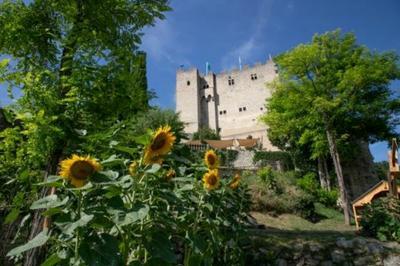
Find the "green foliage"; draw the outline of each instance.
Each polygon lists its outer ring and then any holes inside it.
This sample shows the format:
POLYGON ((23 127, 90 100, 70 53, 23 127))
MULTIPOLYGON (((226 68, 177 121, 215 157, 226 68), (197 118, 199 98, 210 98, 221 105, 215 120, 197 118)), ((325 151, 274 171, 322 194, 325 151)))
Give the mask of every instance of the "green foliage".
POLYGON ((155 130, 161 126, 165 125, 169 125, 177 138, 176 141, 178 144, 182 139, 186 139, 188 138, 184 130, 185 125, 180 119, 178 114, 174 111, 169 109, 165 109, 165 110, 157 108, 153 108, 148 111, 140 113, 136 118, 136 122, 133 129, 135 131, 131 132, 136 135, 140 135, 144 134, 147 130, 152 129, 150 130, 155 130))
POLYGON ((381 198, 372 202, 371 204, 366 205, 364 210, 363 210, 361 222, 362 230, 363 233, 369 236, 375 237, 383 241, 389 241, 393 240, 399 242, 400 242, 400 200, 395 198, 389 197, 381 198))
POLYGON ((220 162, 222 166, 229 167, 233 166, 233 164, 237 157, 239 152, 235 150, 223 149, 225 150, 218 150, 217 153, 220 159, 220 162))
POLYGON ((282 189, 277 187, 276 173, 274 171, 271 166, 268 166, 258 170, 257 174, 261 180, 266 186, 267 188, 276 192, 279 194, 283 193, 281 192, 282 189))
POLYGON ((304 218, 313 221, 315 216, 314 201, 313 196, 298 188, 295 184, 295 172, 283 172, 283 173, 272 170, 270 167, 266 167, 258 172, 256 176, 252 175, 243 179, 247 181, 252 192, 252 209, 258 211, 266 211, 275 214, 290 213, 299 215, 304 218))
POLYGON ((274 92, 267 104, 269 112, 264 116, 264 120, 270 127, 269 133, 271 141, 284 149, 290 147, 308 147, 312 152, 311 157, 328 154, 328 148, 325 131, 327 127, 334 126, 337 139, 345 144, 350 137, 372 140, 385 139, 394 134, 394 127, 397 122, 396 114, 400 109, 399 100, 395 97, 391 97, 392 93, 389 88, 391 81, 399 78, 400 72, 397 65, 398 57, 393 53, 383 53, 371 52, 364 46, 357 45, 354 34, 341 34, 339 30, 319 35, 315 35, 310 44, 302 44, 293 49, 275 58, 280 72, 279 79, 272 84, 274 92))
POLYGON ((25 219, 29 211, 29 205, 40 197, 41 186, 32 185, 43 180, 46 175, 55 173, 59 159, 74 152, 90 152, 94 155, 101 154, 112 154, 112 150, 107 150, 102 146, 110 144, 100 141, 116 133, 107 130, 117 127, 148 108, 149 94, 147 90, 146 65, 146 55, 138 50, 143 28, 154 24, 155 20, 164 18, 163 13, 170 9, 166 0, 122 1, 57 1, 53 0, 13 1, 6 0, 0 4, 0 31, 4 33, 0 37, 0 54, 3 59, 0 63, 0 83, 6 86, 11 97, 16 90, 22 96, 12 105, 6 108, 9 127, 0 133, 0 181, 2 188, 0 195, 1 212, 7 214, 7 222, 18 222, 22 219, 25 223, 16 237, 26 238, 26 230, 30 230, 31 221, 38 222, 38 215, 25 219), (23 204, 18 203, 21 197, 23 204))
POLYGON ((319 187, 319 185, 316 179, 316 175, 313 173, 308 173, 301 178, 297 180, 297 185, 302 189, 309 193, 315 193, 315 192, 319 187))
POLYGON ((180 163, 176 166, 177 154, 169 154, 162 165, 155 164, 147 166, 139 163, 136 173, 129 175, 128 168, 132 160, 142 156, 144 148, 137 144, 136 152, 130 156, 123 157, 114 155, 102 161, 103 170, 92 176, 87 184, 80 188, 73 188, 67 181, 55 176, 37 186, 57 186, 57 195, 53 195, 37 200, 31 205, 31 209, 43 209, 43 214, 52 220, 52 228, 23 245, 15 248, 7 254, 17 261, 21 253, 32 248, 46 243, 49 248, 47 262, 56 261, 58 265, 82 264, 87 265, 133 265, 138 263, 164 265, 184 264, 235 265, 243 263, 244 255, 241 246, 249 203, 249 194, 243 183, 235 190, 229 189, 229 180, 221 180, 221 188, 210 191, 204 190, 201 178, 207 169, 202 166, 180 163), (177 176, 170 180, 166 176, 172 168, 177 176))
POLYGON ((389 169, 389 165, 387 161, 382 161, 380 162, 374 162, 374 171, 377 175, 377 177, 381 180, 387 180, 388 176, 389 169))
POLYGON ((339 196, 337 189, 333 189, 329 191, 325 189, 321 188, 318 182, 314 173, 308 173, 301 178, 297 180, 297 185, 307 193, 308 193, 313 196, 315 202, 318 202, 323 204, 328 207, 335 208, 337 204, 338 194, 339 196))
POLYGON ((214 130, 207 127, 203 127, 198 130, 198 131, 194 133, 192 139, 195 140, 202 140, 200 141, 207 140, 220 140, 220 137, 218 133, 214 130))
POLYGON ((256 151, 253 157, 253 161, 254 163, 261 162, 261 165, 265 166, 265 165, 277 163, 275 162, 280 161, 285 169, 291 169, 293 168, 292 159, 289 153, 288 152, 276 151, 256 151))

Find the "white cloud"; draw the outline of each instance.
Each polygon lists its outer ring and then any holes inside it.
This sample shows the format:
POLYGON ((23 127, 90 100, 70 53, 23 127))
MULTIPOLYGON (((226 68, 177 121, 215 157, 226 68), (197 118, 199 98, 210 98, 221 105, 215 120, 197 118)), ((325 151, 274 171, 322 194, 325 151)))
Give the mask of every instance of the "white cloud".
MULTIPOLYGON (((238 58, 241 57, 243 63, 249 62, 255 59, 259 54, 263 52, 264 44, 258 40, 262 37, 263 32, 267 26, 271 11, 272 7, 273 0, 264 0, 258 8, 258 12, 255 18, 255 26, 249 37, 238 46, 239 47, 234 48, 224 55, 221 60, 221 66, 223 70, 231 69, 236 66, 238 66, 238 58)), ((268 55, 264 55, 265 57, 268 55)))
POLYGON ((189 64, 189 60, 186 59, 183 55, 184 50, 179 41, 179 33, 175 31, 172 24, 172 20, 164 20, 159 22, 153 27, 146 28, 144 36, 143 35, 141 49, 148 53, 148 56, 152 59, 158 62, 161 62, 165 60, 176 67, 182 64, 187 65, 189 64))

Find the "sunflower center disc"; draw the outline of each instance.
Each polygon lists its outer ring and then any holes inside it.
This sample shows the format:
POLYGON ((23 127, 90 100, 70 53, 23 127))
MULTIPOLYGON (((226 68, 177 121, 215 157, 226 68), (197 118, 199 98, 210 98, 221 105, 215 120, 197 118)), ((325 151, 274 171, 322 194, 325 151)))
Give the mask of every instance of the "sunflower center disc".
POLYGON ((154 140, 153 141, 151 145, 151 149, 154 151, 158 150, 162 148, 163 148, 166 143, 167 137, 166 139, 166 134, 162 132, 163 133, 158 134, 154 140))
POLYGON ((216 160, 215 161, 215 157, 211 154, 209 155, 208 155, 207 159, 210 165, 214 165, 216 160))
POLYGON ((216 176, 215 175, 211 175, 208 180, 208 183, 212 186, 216 184, 217 180, 216 176))
POLYGON ((92 165, 89 163, 85 161, 77 161, 76 163, 75 161, 71 167, 71 172, 73 177, 80 180, 84 180, 94 173, 94 169, 92 165))

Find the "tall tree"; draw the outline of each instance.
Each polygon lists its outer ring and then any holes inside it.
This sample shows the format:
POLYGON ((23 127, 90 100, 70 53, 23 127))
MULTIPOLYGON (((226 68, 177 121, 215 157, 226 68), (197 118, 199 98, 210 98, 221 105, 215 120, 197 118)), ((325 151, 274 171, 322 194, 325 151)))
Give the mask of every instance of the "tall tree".
POLYGON ((343 206, 346 224, 350 223, 349 208, 349 202, 346 191, 344 179, 349 177, 344 177, 341 164, 341 157, 355 139, 370 142, 378 140, 386 140, 395 134, 395 126, 398 122, 398 115, 400 111, 400 101, 393 94, 389 87, 392 81, 400 77, 397 54, 391 52, 379 53, 370 51, 364 46, 358 45, 353 34, 341 34, 339 30, 314 36, 311 43, 300 45, 289 51, 282 54, 275 58, 280 73, 278 79, 272 83, 274 90, 272 97, 267 103, 268 112, 264 118, 270 129, 270 136, 281 142, 286 142, 291 146, 303 147, 308 146, 312 152, 311 157, 318 158, 329 153, 334 165, 343 206))
MULTIPOLYGON (((84 131, 86 135, 108 127, 117 120, 131 116, 147 107, 147 95, 145 77, 145 55, 137 52, 142 28, 153 24, 157 18, 164 19, 163 12, 170 10, 166 0, 81 0, 61 1, 53 0, 13 1, 7 0, 0 3, 0 53, 5 59, 1 63, 1 81, 8 84, 10 91, 17 89, 21 90, 23 95, 13 107, 21 124, 7 129, 1 133, 2 142, 0 146, 0 177, 13 185, 14 191, 28 191, 31 184, 56 172, 60 158, 79 148, 80 136, 84 131)), ((41 256, 38 249, 32 249, 26 256, 25 265, 36 265, 40 263, 41 256)), ((33 217, 30 239, 41 230, 41 215, 37 211, 33 217)), ((26 201, 45 195, 47 190, 35 195, 25 193, 26 201)))

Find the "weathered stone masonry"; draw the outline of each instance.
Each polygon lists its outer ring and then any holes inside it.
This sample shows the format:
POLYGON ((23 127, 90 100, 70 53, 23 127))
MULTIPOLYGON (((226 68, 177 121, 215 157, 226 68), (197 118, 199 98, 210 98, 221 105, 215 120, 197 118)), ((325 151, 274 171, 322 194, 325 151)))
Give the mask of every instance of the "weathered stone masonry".
POLYGON ((265 111, 265 99, 271 96, 271 91, 267 87, 267 83, 272 81, 277 75, 276 67, 272 60, 270 60, 263 64, 257 64, 251 67, 244 66, 242 70, 234 70, 218 74, 215 74, 211 72, 206 75, 201 74, 198 69, 194 68, 190 69, 178 69, 176 77, 176 111, 180 113, 180 116, 183 122, 187 123, 185 130, 187 133, 192 134, 202 127, 208 127, 219 132, 222 139, 242 138, 246 138, 250 136, 253 138, 259 138, 264 150, 277 150, 277 148, 271 145, 267 137, 266 126, 257 120, 265 111))

